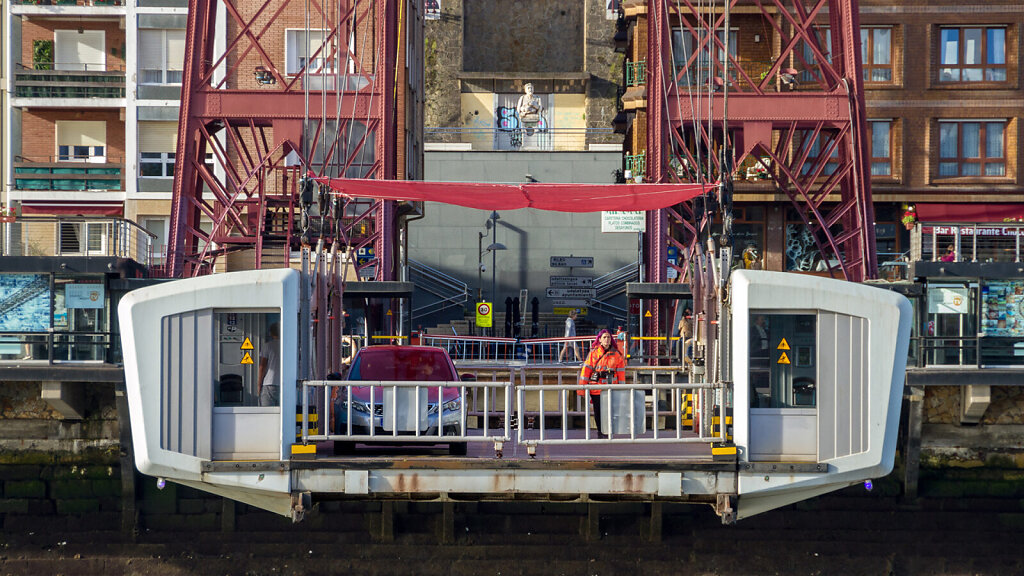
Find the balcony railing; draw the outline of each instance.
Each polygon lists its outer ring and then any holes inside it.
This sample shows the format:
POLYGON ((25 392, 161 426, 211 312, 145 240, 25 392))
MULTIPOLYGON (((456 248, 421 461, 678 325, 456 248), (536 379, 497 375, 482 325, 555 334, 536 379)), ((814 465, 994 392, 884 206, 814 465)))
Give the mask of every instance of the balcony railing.
MULTIPOLYGON (((730 90, 745 92, 751 91, 751 86, 744 77, 744 73, 754 85, 760 83, 769 73, 775 61, 747 60, 740 58, 737 64, 730 61, 729 68, 729 84, 730 90)), ((681 88, 688 88, 692 90, 706 90, 710 75, 714 75, 712 83, 715 91, 722 89, 724 82, 721 77, 723 72, 723 65, 719 64, 714 67, 707 66, 706 60, 700 65, 692 66, 686 74, 681 74, 678 83, 681 88)), ((798 88, 802 75, 783 63, 776 71, 775 77, 777 81, 770 82, 767 90, 788 90, 798 88)), ((675 65, 676 73, 680 73, 685 63, 677 61, 675 65)))
POLYGON ((645 71, 646 61, 644 60, 634 62, 626 62, 626 84, 629 86, 640 86, 645 84, 645 71))
POLYGON ((911 259, 917 261, 974 262, 1022 262, 1022 243, 1024 243, 1024 223, 967 223, 917 222, 911 234, 911 259))
POLYGON ((627 179, 645 178, 646 174, 646 161, 645 152, 638 155, 628 155, 624 157, 625 163, 625 170, 628 172, 627 179))
POLYGON ((49 62, 36 62, 30 67, 18 63, 14 79, 14 96, 20 98, 125 98, 125 70, 109 70, 104 64, 68 64, 49 62))
POLYGON ((123 190, 122 175, 124 167, 123 162, 102 162, 58 161, 52 157, 41 159, 30 159, 18 156, 14 164, 15 188, 21 190, 43 190, 66 191, 93 190, 123 190))
POLYGON ((124 6, 124 0, 12 0, 11 4, 16 5, 76 6, 124 6))
POLYGON ((621 136, 614 133, 613 129, 579 128, 528 128, 519 126, 517 117, 505 119, 510 122, 510 127, 494 128, 462 128, 430 127, 424 128, 425 141, 429 143, 454 143, 471 144, 473 150, 484 151, 585 151, 590 143, 621 143, 621 136))
POLYGON ((128 258, 148 267, 153 264, 153 257, 159 253, 160 248, 156 242, 156 236, 134 222, 118 217, 56 216, 20 216, 9 222, 0 222, 0 256, 102 256, 128 258))

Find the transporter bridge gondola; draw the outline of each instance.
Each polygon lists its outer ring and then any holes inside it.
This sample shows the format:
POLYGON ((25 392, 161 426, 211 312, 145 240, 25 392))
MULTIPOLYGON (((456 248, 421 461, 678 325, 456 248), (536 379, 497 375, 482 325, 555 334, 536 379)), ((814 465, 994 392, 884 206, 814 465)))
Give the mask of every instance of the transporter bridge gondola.
POLYGON ((579 387, 574 373, 548 380, 511 368, 507 379, 434 382, 414 381, 374 383, 383 396, 382 412, 396 417, 383 433, 349 431, 330 424, 340 408, 330 399, 367 383, 310 378, 318 358, 307 350, 330 350, 315 330, 303 330, 300 318, 308 318, 301 295, 319 282, 298 271, 282 269, 227 273, 177 281, 129 292, 120 305, 127 386, 137 467, 142 472, 298 518, 316 501, 341 498, 534 499, 678 501, 713 504, 726 521, 741 518, 887 474, 893 465, 911 318, 910 301, 889 291, 844 281, 773 272, 737 270, 728 277, 723 336, 708 346, 706 371, 676 366, 633 368, 625 385, 597 385, 603 394, 604 428, 596 432, 566 416, 579 387), (400 422, 427 413, 427 391, 440 388, 458 389, 457 436, 436 437, 400 422), (280 359, 280 383, 280 403, 260 406, 256 378, 261 359, 277 353, 280 359), (439 442, 466 442, 466 455, 439 454, 431 446, 439 442), (340 440, 357 446, 351 453, 333 455, 332 445, 340 440), (314 411, 320 415, 320 429, 308 421, 314 411), (703 411, 701 419, 686 418, 687 410, 703 411), (732 411, 731 428, 717 418, 732 411))

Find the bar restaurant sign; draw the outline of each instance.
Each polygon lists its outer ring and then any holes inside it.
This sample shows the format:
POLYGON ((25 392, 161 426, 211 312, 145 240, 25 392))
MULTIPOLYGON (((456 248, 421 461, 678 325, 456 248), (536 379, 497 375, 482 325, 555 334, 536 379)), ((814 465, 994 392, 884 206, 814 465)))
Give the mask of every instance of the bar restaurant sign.
POLYGON ((959 231, 960 236, 970 236, 974 235, 981 236, 1024 236, 1024 227, 1018 226, 997 226, 988 225, 979 227, 969 226, 924 226, 921 233, 928 235, 934 233, 938 235, 952 235, 959 231))
POLYGON ((646 231, 646 213, 642 211, 602 211, 601 228, 602 233, 632 232, 633 233, 646 231))

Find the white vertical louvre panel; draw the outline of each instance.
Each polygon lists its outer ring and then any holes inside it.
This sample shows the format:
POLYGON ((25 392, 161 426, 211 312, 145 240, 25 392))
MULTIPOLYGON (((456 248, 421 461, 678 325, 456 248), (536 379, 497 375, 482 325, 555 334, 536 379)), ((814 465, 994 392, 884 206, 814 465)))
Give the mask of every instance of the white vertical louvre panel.
POLYGON ((199 310, 167 316, 162 319, 161 370, 161 404, 160 445, 163 449, 202 458, 210 458, 212 447, 211 439, 213 363, 212 349, 213 335, 213 316, 211 310, 199 310))
POLYGON ((819 409, 819 461, 825 461, 868 451, 868 387, 867 376, 870 372, 870 361, 867 355, 868 343, 868 324, 865 318, 823 311, 819 316, 818 350, 819 368, 819 377, 817 385, 819 409))
POLYGON ((164 30, 139 30, 139 45, 137 53, 139 60, 139 82, 143 84, 163 84, 164 44, 164 30))
POLYGON ((55 30, 55 69, 60 70, 85 71, 105 71, 105 35, 103 31, 95 30, 55 30))
POLYGON ((178 131, 178 127, 177 123, 171 122, 161 122, 141 121, 138 123, 139 129, 139 151, 145 153, 172 153, 176 151, 176 146, 178 131))

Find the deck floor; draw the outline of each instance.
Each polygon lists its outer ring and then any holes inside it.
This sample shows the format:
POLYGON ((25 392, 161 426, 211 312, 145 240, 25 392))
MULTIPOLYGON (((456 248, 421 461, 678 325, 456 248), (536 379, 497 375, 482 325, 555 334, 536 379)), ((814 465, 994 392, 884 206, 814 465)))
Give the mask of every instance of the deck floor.
MULTIPOLYGON (((335 455, 333 441, 322 442, 317 445, 317 461, 325 461, 364 459, 382 460, 401 459, 430 460, 440 458, 455 458, 479 461, 548 461, 564 463, 573 462, 657 463, 674 462, 710 462, 712 458, 710 442, 679 442, 675 441, 635 442, 627 435, 616 435, 611 439, 598 439, 595 430, 590 430, 591 438, 585 441, 585 431, 581 429, 567 430, 566 439, 584 442, 571 444, 537 443, 535 457, 529 455, 527 444, 514 441, 504 442, 500 460, 496 455, 494 441, 468 441, 466 456, 450 456, 447 444, 434 444, 412 443, 400 445, 380 445, 356 443, 354 450, 335 455)), ((547 429, 544 440, 559 440, 563 438, 561 429, 547 429)), ((530 429, 524 432, 526 441, 540 441, 540 430, 530 429)), ((690 432, 682 432, 681 438, 693 439, 697 436, 690 432)), ((652 439, 653 433, 648 431, 637 438, 652 439)), ((659 438, 663 437, 664 431, 659 431, 659 438)))

